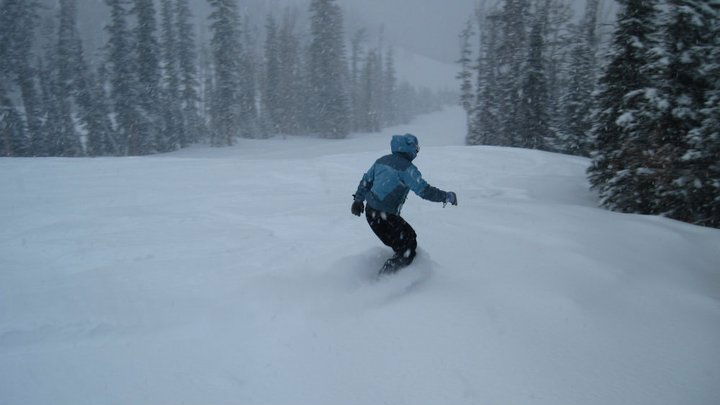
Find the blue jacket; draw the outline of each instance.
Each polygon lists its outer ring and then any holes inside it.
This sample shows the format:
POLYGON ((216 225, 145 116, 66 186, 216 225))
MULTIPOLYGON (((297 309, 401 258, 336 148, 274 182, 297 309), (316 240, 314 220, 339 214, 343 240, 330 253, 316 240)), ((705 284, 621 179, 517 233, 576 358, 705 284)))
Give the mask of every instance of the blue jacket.
POLYGON ((392 155, 381 156, 364 175, 354 196, 356 201, 367 201, 367 205, 377 210, 399 215, 410 189, 423 199, 437 202, 446 202, 447 193, 429 185, 423 178, 416 166, 412 164, 412 160, 416 157, 419 150, 418 140, 413 134, 394 135, 391 142, 392 155))

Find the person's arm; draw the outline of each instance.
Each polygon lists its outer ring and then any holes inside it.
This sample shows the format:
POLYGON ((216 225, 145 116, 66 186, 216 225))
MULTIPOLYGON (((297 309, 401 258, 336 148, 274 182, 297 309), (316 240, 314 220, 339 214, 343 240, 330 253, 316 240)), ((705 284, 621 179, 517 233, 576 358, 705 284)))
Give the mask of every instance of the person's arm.
POLYGON ((412 164, 409 168, 402 172, 402 181, 415 193, 423 199, 435 202, 447 202, 448 193, 439 189, 429 185, 423 178, 419 170, 412 164))
POLYGON ((358 186, 357 190, 353 196, 355 201, 359 201, 361 202, 365 201, 367 193, 369 193, 372 187, 374 179, 374 173, 375 165, 373 165, 363 176, 358 186))
POLYGON ((374 173, 375 165, 373 165, 363 176, 355 194, 353 194, 354 201, 351 207, 351 212, 353 215, 360 216, 364 211, 364 202, 367 195, 371 190, 374 179, 374 173))

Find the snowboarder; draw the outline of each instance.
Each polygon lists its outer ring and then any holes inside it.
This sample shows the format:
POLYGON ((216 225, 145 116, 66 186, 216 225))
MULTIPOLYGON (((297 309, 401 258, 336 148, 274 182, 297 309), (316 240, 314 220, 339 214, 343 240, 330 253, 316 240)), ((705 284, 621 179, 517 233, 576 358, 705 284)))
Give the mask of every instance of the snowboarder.
POLYGON ((393 249, 395 255, 386 261, 379 274, 393 273, 410 264, 416 256, 417 241, 415 231, 399 214, 410 189, 422 198, 430 201, 448 203, 457 206, 457 198, 455 192, 446 192, 431 186, 423 179, 419 170, 412 163, 420 150, 418 140, 413 134, 393 135, 391 143, 392 154, 380 157, 364 175, 355 194, 351 210, 352 214, 359 216, 365 211, 367 220, 373 231, 383 243, 393 249), (363 201, 367 201, 367 208, 364 207, 363 201))

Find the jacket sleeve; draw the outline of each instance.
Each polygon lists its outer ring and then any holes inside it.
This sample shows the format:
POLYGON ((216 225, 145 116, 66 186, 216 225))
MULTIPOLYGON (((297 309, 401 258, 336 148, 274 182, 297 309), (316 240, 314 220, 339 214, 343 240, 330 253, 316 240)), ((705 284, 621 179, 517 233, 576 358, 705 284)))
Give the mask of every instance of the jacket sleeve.
POLYGON ((353 196, 356 201, 365 201, 367 193, 369 193, 371 189, 373 184, 374 178, 375 165, 373 165, 363 176, 358 187, 356 192, 353 196))
POLYGON ((429 185, 423 178, 419 170, 413 164, 409 168, 402 173, 402 180, 416 194, 423 199, 435 202, 444 202, 447 196, 446 192, 429 185))

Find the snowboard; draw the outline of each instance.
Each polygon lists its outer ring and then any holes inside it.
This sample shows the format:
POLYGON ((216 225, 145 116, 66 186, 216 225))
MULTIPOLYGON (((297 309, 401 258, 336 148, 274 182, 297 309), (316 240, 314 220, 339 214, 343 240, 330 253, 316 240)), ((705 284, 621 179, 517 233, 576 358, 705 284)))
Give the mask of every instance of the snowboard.
POLYGON ((394 274, 403 269, 409 266, 409 264, 404 262, 401 257, 393 256, 387 260, 379 270, 378 273, 378 277, 386 276, 394 274))

